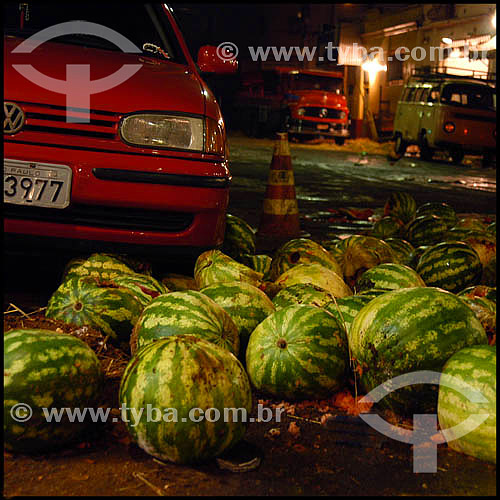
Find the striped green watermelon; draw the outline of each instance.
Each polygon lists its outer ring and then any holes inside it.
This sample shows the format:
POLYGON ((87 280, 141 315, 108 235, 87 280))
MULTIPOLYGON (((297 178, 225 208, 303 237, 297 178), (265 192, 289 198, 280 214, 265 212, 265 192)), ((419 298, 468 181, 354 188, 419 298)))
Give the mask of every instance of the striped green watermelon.
POLYGON ((407 193, 401 192, 393 192, 386 201, 384 207, 384 216, 393 216, 399 219, 405 224, 412 220, 415 216, 417 205, 415 199, 407 193))
POLYGON ((225 283, 217 283, 202 289, 201 292, 209 297, 226 311, 235 323, 238 329, 240 341, 239 358, 244 359, 249 337, 252 332, 258 324, 275 311, 275 307, 269 297, 261 290, 248 283, 242 282, 229 282, 225 283))
POLYGON ((489 462, 496 463, 496 348, 492 346, 479 345, 462 349, 449 358, 443 369, 442 378, 447 377, 452 387, 442 384, 439 389, 438 404, 438 418, 440 427, 446 438, 449 448, 454 450, 489 462), (464 435, 458 435, 454 429, 461 425, 466 426, 464 435), (467 389, 475 393, 463 394, 467 389), (486 420, 481 421, 487 415, 486 420))
POLYGON ((105 253, 101 253, 96 255, 107 256, 115 260, 121 261, 132 269, 135 273, 144 274, 151 276, 152 274, 152 267, 151 263, 147 261, 143 258, 130 256, 125 254, 105 253))
POLYGON ((479 218, 471 216, 467 216, 460 219, 455 226, 457 228, 472 230, 479 231, 484 231, 487 229, 487 225, 483 222, 479 218))
POLYGON ((363 296, 371 298, 374 298, 379 296, 389 291, 389 290, 386 289, 372 288, 357 293, 356 296, 363 296))
POLYGON ((133 274, 124 274, 120 276, 116 276, 102 282, 104 284, 115 287, 122 287, 127 288, 134 293, 144 307, 154 298, 161 294, 168 293, 169 291, 166 286, 151 276, 138 273, 133 274))
POLYGON ((127 428, 135 442, 147 453, 161 460, 182 464, 201 462, 216 457, 236 444, 244 435, 246 429, 244 417, 251 411, 251 390, 248 378, 241 364, 233 354, 219 346, 193 335, 174 335, 148 344, 138 350, 127 366, 121 381, 119 393, 120 405, 126 409, 127 428), (148 420, 147 408, 151 408, 148 420))
POLYGON ((443 238, 443 241, 464 241, 464 239, 468 237, 473 230, 466 228, 460 228, 454 227, 447 231, 443 238))
POLYGON ((142 303, 130 289, 123 287, 110 287, 97 278, 87 277, 88 278, 68 277, 51 296, 47 305, 46 316, 79 326, 88 325, 102 331, 103 335, 109 335, 113 342, 120 345, 128 345, 132 330, 143 309, 142 303))
POLYGON ((238 355, 240 343, 237 326, 226 311, 206 295, 198 291, 189 290, 185 291, 172 292, 156 297, 144 309, 136 323, 130 341, 132 355, 142 346, 159 339, 173 335, 188 334, 198 336, 223 347, 238 355))
POLYGON ((483 267, 486 267, 492 259, 496 257, 496 236, 486 232, 472 231, 462 240, 475 250, 479 257, 483 267))
POLYGON ((409 266, 415 270, 417 266, 420 259, 420 257, 426 250, 432 246, 433 245, 427 245, 423 246, 420 246, 414 249, 410 255, 410 261, 409 266))
POLYGON ((319 264, 328 269, 340 275, 342 274, 340 266, 333 256, 324 248, 318 243, 306 238, 297 238, 288 241, 281 246, 276 252, 272 259, 270 276, 271 280, 275 280, 287 270, 299 264, 319 264))
POLYGON ((259 272, 263 274, 263 280, 270 280, 270 275, 272 259, 270 256, 263 254, 252 255, 248 254, 244 254, 242 257, 241 262, 249 267, 255 271, 259 272))
POLYGON ((374 237, 361 235, 353 235, 340 242, 337 247, 342 256, 335 254, 339 261, 343 272, 344 278, 348 285, 353 286, 361 274, 366 270, 370 268, 386 262, 392 262, 394 258, 391 247, 383 240, 374 237))
POLYGON ((74 269, 85 263, 87 259, 86 257, 75 257, 70 260, 65 266, 62 272, 61 281, 63 281, 70 272, 74 269))
POLYGON ((222 249, 224 253, 237 260, 240 261, 242 254, 255 254, 256 248, 256 236, 255 231, 247 222, 240 218, 230 214, 226 214, 226 223, 224 239, 222 249))
POLYGON ((465 295, 458 295, 471 309, 481 323, 487 334, 489 340, 489 344, 492 345, 496 343, 496 303, 484 297, 465 295))
POLYGON ((257 326, 250 338, 246 354, 246 366, 248 375, 253 386, 278 398, 293 399, 314 399, 327 397, 344 384, 348 357, 347 344, 343 329, 332 315, 317 306, 293 305, 276 311, 257 326))
POLYGON ((384 263, 369 269, 363 273, 356 283, 356 288, 357 292, 368 290, 373 288, 380 289, 393 290, 403 288, 417 287, 426 285, 420 276, 411 268, 402 264, 392 263, 384 263))
POLYGON ((397 236, 400 232, 402 228, 402 222, 398 219, 394 217, 390 216, 385 216, 380 219, 374 223, 373 229, 371 230, 370 235, 379 238, 383 239, 397 236))
POLYGON ((168 290, 173 291, 195 290, 199 291, 199 287, 193 277, 175 273, 169 273, 162 278, 161 277, 161 282, 168 290))
POLYGON ((467 296, 471 298, 479 297, 481 298, 483 297, 494 302, 496 305, 496 287, 492 287, 483 285, 476 285, 466 288, 456 294, 459 296, 467 296))
POLYGON ((213 284, 221 282, 244 281, 258 287, 262 283, 263 273, 257 272, 245 265, 233 259, 219 250, 215 249, 203 252, 196 260, 194 271, 194 277, 197 284, 200 289, 213 284))
POLYGON ((318 286, 308 283, 299 283, 282 289, 273 299, 273 303, 276 309, 277 310, 292 305, 297 305, 301 304, 306 305, 311 305, 319 307, 322 307, 336 298, 334 295, 328 291, 318 286))
MULTIPOLYGON (((488 344, 487 336, 481 324, 470 309, 455 295, 440 289, 431 287, 416 287, 387 292, 368 303, 355 317, 348 334, 349 345, 362 385, 367 392, 396 376, 422 370, 441 371, 444 364, 453 354, 462 348, 479 344, 488 344)), ((434 385, 418 384, 401 388, 382 399, 381 403, 396 412, 406 414, 435 412, 437 399, 437 389, 434 385)))
POLYGON ((468 287, 479 283, 481 277, 482 269, 481 263, 478 255, 470 246, 463 242, 456 242, 443 242, 428 248, 420 257, 416 270, 427 285, 441 288, 456 293, 468 287))
POLYGON ((103 279, 108 279, 125 274, 135 274, 135 271, 121 260, 114 257, 108 254, 93 254, 80 265, 78 266, 70 267, 64 279, 76 277, 95 277, 103 279))
POLYGON ((353 295, 351 296, 337 299, 324 306, 325 310, 334 316, 347 333, 349 330, 355 317, 364 306, 374 298, 366 295, 353 295))
POLYGON ((306 284, 311 284, 317 286, 326 290, 336 297, 342 297, 352 295, 352 291, 343 280, 340 275, 318 264, 300 264, 289 269, 277 278, 275 283, 282 288, 286 288, 299 283, 306 284))
POLYGON ((393 255, 394 262, 409 266, 412 260, 412 253, 416 250, 409 242, 403 239, 399 238, 388 238, 384 240, 391 248, 393 255))
POLYGON ((63 414, 61 421, 47 421, 42 409, 58 411, 63 408, 80 409, 96 407, 101 393, 103 378, 100 362, 90 347, 81 340, 73 336, 48 330, 38 329, 14 329, 4 334, 4 442, 8 450, 27 452, 40 452, 67 445, 83 436, 89 425, 89 419, 71 422, 67 414, 63 414), (32 412, 31 418, 23 422, 14 420, 13 416, 24 417, 27 413, 15 413, 20 404, 29 405, 32 412))
POLYGON ((448 229, 446 221, 434 215, 424 215, 415 218, 406 227, 406 239, 415 247, 430 245, 432 245, 442 241, 444 235, 448 229))
POLYGON ((430 202, 422 205, 418 207, 416 213, 416 217, 430 215, 434 215, 444 220, 446 223, 448 229, 454 227, 458 220, 455 210, 449 204, 442 202, 430 202))

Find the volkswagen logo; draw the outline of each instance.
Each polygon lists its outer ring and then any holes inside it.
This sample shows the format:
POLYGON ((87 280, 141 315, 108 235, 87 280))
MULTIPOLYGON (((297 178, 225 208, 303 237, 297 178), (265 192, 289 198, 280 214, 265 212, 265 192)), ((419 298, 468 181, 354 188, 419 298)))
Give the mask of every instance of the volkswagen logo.
POLYGON ((25 120, 25 115, 23 111, 16 103, 12 102, 4 102, 4 121, 3 130, 4 134, 13 134, 19 131, 23 127, 25 120))
POLYGON ((326 108, 322 108, 319 113, 319 117, 324 118, 326 118, 328 114, 328 109, 326 108))

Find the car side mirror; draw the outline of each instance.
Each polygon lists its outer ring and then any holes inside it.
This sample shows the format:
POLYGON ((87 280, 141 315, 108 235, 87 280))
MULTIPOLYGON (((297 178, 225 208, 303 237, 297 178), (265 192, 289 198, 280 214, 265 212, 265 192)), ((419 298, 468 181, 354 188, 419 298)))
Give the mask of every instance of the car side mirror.
POLYGON ((232 58, 230 53, 228 53, 226 49, 207 45, 200 47, 198 52, 197 65, 202 73, 229 74, 233 74, 237 72, 238 68, 238 62, 236 58, 232 58))

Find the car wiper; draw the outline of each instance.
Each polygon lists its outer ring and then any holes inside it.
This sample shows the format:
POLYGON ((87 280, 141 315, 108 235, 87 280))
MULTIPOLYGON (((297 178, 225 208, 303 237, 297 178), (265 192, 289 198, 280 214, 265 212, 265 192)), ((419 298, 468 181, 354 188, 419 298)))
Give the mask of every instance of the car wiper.
POLYGON ((169 59, 171 59, 171 56, 160 47, 152 43, 147 42, 143 44, 142 49, 145 51, 150 52, 156 54, 161 54, 164 58, 169 59))

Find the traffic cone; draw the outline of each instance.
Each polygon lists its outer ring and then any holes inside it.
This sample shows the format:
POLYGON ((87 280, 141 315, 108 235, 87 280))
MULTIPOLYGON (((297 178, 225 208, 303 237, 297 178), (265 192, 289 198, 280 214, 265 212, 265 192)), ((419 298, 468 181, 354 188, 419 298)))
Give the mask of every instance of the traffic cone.
POLYGON ((296 197, 295 186, 287 133, 277 133, 278 137, 275 142, 273 155, 270 167, 262 214, 257 236, 264 236, 276 239, 285 239, 298 237, 300 233, 299 211, 296 197))

